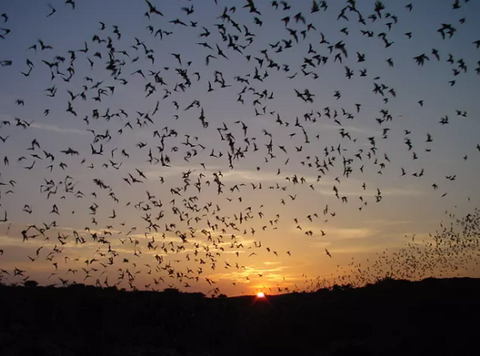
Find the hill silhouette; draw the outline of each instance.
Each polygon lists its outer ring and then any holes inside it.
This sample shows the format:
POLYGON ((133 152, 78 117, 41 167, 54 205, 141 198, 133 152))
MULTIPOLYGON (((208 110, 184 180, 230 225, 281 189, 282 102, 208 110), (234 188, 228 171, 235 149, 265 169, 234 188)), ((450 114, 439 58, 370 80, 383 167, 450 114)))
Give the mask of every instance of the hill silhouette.
POLYGON ((39 287, 32 281, 23 286, 0 286, 0 354, 5 356, 22 355, 227 355, 450 355, 474 355, 478 349, 475 324, 479 314, 480 280, 467 278, 439 279, 429 278, 418 282, 388 279, 359 288, 344 285, 309 293, 296 293, 280 295, 268 295, 263 300, 253 296, 208 298, 200 293, 182 293, 175 289, 168 289, 163 292, 124 291, 113 288, 100 288, 78 284, 63 288, 39 287))

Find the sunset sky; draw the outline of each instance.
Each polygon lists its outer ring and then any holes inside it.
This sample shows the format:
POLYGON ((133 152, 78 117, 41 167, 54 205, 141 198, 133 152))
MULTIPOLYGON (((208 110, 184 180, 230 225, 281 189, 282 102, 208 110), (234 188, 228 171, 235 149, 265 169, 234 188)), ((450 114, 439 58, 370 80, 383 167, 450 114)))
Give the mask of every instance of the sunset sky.
MULTIPOLYGON (((226 295, 273 293, 311 288, 320 280, 355 281, 352 270, 378 277, 389 272, 384 269, 409 242, 423 249, 442 223, 473 212, 479 203, 480 145, 479 135, 480 25, 472 14, 480 13, 479 1, 460 1, 458 10, 449 1, 416 1, 409 12, 408 1, 383 1, 385 9, 376 12, 375 1, 328 1, 327 9, 312 12, 312 1, 290 1, 291 9, 275 8, 270 1, 230 1, 150 1, 161 15, 149 10, 147 1, 107 0, 76 1, 74 7, 62 1, 5 0, 0 5, 0 91, 0 221, 0 264, 2 282, 18 283, 31 278, 45 285, 74 282, 160 290, 170 287, 206 293, 218 287, 226 295), (420 66, 414 57, 428 56, 420 66)), ((479 275, 479 267, 461 259, 476 252, 462 251, 459 270, 420 269, 411 278, 434 275, 479 275)))

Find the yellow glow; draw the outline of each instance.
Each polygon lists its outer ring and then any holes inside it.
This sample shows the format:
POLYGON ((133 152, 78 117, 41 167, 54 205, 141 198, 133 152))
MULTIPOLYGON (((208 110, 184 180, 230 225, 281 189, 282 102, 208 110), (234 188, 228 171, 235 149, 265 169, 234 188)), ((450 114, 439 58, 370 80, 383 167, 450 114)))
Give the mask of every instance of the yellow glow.
POLYGON ((266 295, 262 292, 258 292, 260 293, 257 293, 257 298, 264 298, 265 296, 266 295))

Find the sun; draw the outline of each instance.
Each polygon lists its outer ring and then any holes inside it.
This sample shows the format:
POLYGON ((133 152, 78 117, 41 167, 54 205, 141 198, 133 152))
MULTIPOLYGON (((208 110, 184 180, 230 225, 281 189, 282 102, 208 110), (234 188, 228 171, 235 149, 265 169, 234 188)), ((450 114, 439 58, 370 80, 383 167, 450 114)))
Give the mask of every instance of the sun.
POLYGON ((262 292, 259 292, 259 294, 258 292, 256 296, 258 296, 256 297, 260 299, 265 298, 265 294, 262 292))

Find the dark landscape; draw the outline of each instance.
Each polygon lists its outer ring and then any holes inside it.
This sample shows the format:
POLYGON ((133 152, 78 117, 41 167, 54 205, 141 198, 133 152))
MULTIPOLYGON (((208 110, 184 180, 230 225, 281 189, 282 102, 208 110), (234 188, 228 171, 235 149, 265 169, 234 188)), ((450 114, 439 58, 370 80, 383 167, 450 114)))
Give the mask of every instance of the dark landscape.
POLYGON ((467 278, 439 279, 428 278, 418 282, 386 279, 365 287, 336 286, 331 289, 321 289, 313 293, 297 293, 257 298, 253 296, 209 298, 200 293, 183 293, 171 288, 163 292, 123 291, 112 288, 100 288, 78 284, 63 288, 29 286, 25 287, 0 286, 0 354, 5 356, 30 355, 254 355, 478 355, 477 323, 479 314, 480 280, 467 278))

